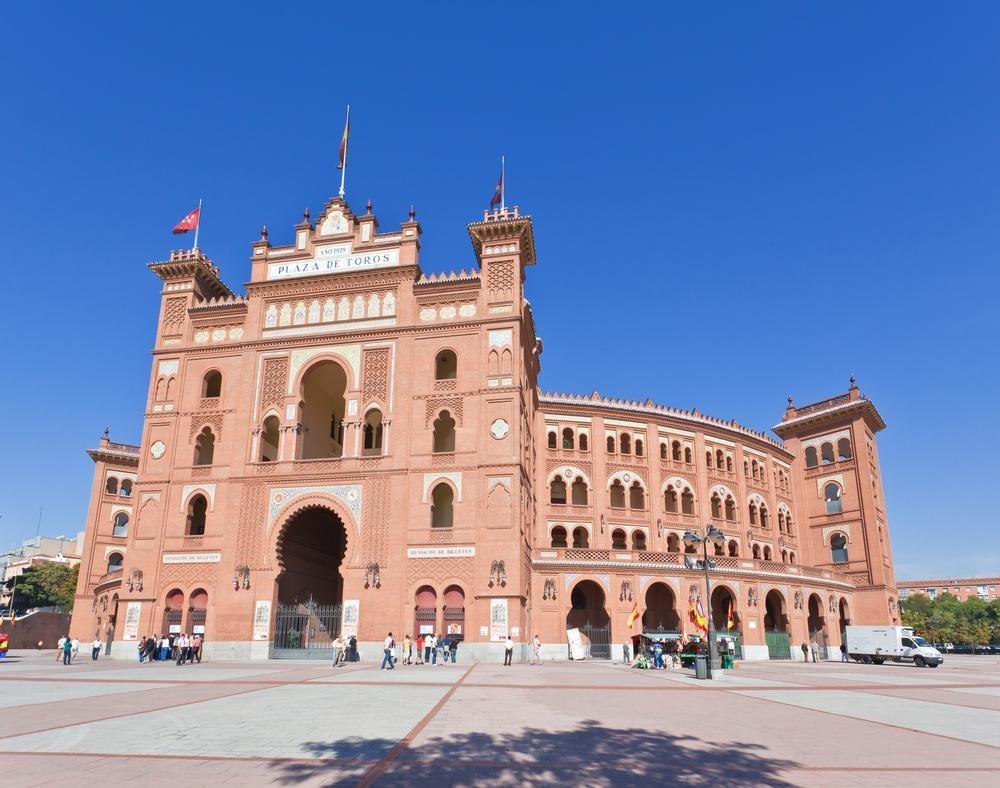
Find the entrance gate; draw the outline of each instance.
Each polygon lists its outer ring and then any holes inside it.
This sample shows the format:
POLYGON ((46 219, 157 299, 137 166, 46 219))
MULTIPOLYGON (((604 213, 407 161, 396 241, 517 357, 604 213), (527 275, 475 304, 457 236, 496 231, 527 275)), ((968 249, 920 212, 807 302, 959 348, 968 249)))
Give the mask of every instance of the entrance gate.
POLYGON ((306 602, 294 604, 278 603, 272 648, 272 658, 290 658, 327 659, 332 658, 333 640, 341 633, 341 605, 319 605, 311 596, 306 602))
POLYGON ((765 632, 765 638, 770 659, 791 659, 790 637, 788 633, 784 632, 765 632))
POLYGON ((610 622, 603 625, 594 625, 586 623, 579 627, 581 635, 589 641, 585 658, 611 660, 611 645, 610 622))

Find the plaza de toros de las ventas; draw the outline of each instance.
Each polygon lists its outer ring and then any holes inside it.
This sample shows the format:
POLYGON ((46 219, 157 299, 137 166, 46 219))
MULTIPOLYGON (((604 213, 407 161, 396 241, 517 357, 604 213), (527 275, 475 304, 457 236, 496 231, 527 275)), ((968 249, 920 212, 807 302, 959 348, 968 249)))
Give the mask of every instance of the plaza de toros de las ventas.
POLYGON ((448 633, 461 638, 459 660, 499 661, 508 632, 519 645, 539 634, 545 659, 569 659, 568 630, 577 630, 591 658, 616 657, 631 634, 669 638, 697 633, 688 613, 693 599, 746 659, 785 658, 806 639, 837 654, 845 625, 900 622, 876 435, 886 424, 855 383, 824 401, 787 405, 771 435, 698 412, 592 394, 544 393, 537 388, 543 349, 525 291, 536 256, 532 219, 515 208, 488 212, 467 227, 472 249, 465 271, 425 274, 420 261, 421 227, 413 211, 398 227, 382 232, 370 202, 361 214, 334 197, 317 217, 306 214, 276 246, 265 228, 250 250, 250 276, 243 295, 232 292, 204 250, 177 251, 147 266, 162 286, 139 446, 102 439, 89 452, 95 467, 71 634, 85 641, 99 634, 112 656, 134 658, 137 639, 151 633, 203 633, 206 658, 251 660, 327 656, 335 634, 356 635, 363 660, 379 657, 386 634, 448 633), (685 547, 684 533, 712 524, 726 535, 712 545, 712 596, 706 600, 700 548, 685 547))

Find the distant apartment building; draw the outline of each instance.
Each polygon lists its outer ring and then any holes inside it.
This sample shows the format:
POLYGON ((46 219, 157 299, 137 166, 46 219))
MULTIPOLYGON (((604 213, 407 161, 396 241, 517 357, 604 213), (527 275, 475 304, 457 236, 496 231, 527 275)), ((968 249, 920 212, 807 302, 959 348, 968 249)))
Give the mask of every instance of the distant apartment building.
POLYGON ((4 583, 13 577, 21 575, 25 569, 45 561, 65 563, 71 566, 80 563, 84 540, 84 533, 80 532, 73 538, 62 536, 55 537, 38 536, 25 540, 19 548, 0 555, 0 583, 4 583))
POLYGON ((944 579, 914 580, 898 580, 898 586, 900 599, 904 600, 915 594, 924 594, 932 600, 947 592, 963 601, 975 597, 987 602, 1000 598, 1000 577, 989 577, 944 579))

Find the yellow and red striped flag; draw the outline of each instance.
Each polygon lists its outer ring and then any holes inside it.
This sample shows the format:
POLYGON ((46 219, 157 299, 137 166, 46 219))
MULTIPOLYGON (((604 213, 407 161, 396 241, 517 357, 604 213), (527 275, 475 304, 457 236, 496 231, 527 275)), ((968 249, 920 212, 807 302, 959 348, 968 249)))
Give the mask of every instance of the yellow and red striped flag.
POLYGON ((635 621, 640 615, 638 604, 639 603, 635 602, 631 611, 629 615, 627 624, 628 628, 632 627, 635 621))

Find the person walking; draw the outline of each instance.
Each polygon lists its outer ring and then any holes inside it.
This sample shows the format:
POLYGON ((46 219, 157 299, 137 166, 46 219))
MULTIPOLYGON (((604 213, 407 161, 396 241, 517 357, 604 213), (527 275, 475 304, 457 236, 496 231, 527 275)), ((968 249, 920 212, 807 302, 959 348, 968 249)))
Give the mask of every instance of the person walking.
POLYGON ((63 641, 63 665, 70 665, 72 661, 72 640, 67 636, 63 641))
POLYGON ((424 640, 424 663, 431 663, 432 661, 431 657, 432 647, 433 649, 432 642, 433 635, 431 632, 424 640))
POLYGON ((349 649, 349 661, 354 662, 359 662, 359 656, 357 646, 357 639, 355 635, 352 635, 348 641, 349 649))
POLYGON ((343 662, 345 649, 345 643, 342 635, 338 634, 333 643, 334 654, 332 667, 336 668, 341 666, 343 662))
POLYGON ((811 644, 812 654, 812 660, 815 664, 819 662, 819 647, 818 643, 815 639, 811 644))
POLYGON ((437 663, 440 667, 444 665, 445 660, 447 637, 445 636, 435 638, 435 648, 437 663))
POLYGON ((147 639, 145 648, 147 664, 151 664, 156 652, 156 635, 154 634, 147 639))
POLYGON ((196 634, 192 639, 191 650, 191 660, 193 663, 196 659, 199 664, 201 661, 201 655, 203 643, 203 639, 200 634, 196 634))
POLYGON ((803 661, 809 663, 809 645, 804 640, 801 644, 801 650, 803 654, 803 661))
POLYGON ((72 644, 72 659, 78 657, 79 653, 79 640, 76 638, 72 638, 71 642, 72 644))
POLYGON ((505 639, 504 648, 504 666, 511 666, 514 646, 514 643, 509 633, 505 639))
POLYGON ((449 648, 451 661, 452 665, 457 663, 457 653, 459 642, 458 636, 451 636, 450 641, 449 648))
POLYGON ((841 660, 843 662, 849 662, 848 649, 846 643, 842 643, 840 646, 841 660))
POLYGON ((626 639, 623 643, 623 664, 631 664, 630 645, 630 640, 626 639))
POLYGON ((187 659, 189 648, 189 641, 186 633, 181 633, 175 644, 176 643, 178 654, 176 665, 183 665, 187 659))
POLYGON ((534 664, 541 665, 542 663, 540 652, 542 645, 542 643, 537 633, 532 640, 532 658, 530 664, 534 664))
POLYGON ((664 669, 663 652, 663 645, 660 640, 656 640, 653 645, 654 663, 654 669, 658 669, 660 670, 664 669))
POLYGON ((138 656, 138 660, 139 664, 143 664, 146 654, 147 638, 144 634, 139 640, 137 647, 138 656))
POLYGON ((159 648, 159 661, 167 661, 170 651, 170 644, 168 636, 165 633, 159 640, 158 644, 159 648))
POLYGON ((428 664, 437 665, 437 635, 433 633, 428 636, 427 642, 430 650, 429 652, 430 656, 427 660, 428 664))
POLYGON ((392 651, 394 645, 394 639, 391 631, 390 631, 384 641, 384 656, 380 670, 394 669, 392 651))
POLYGON ((412 664, 411 654, 412 656, 412 641, 409 634, 405 634, 403 642, 403 656, 402 660, 403 664, 412 664))
POLYGON ((424 664, 422 657, 424 650, 424 636, 418 633, 415 643, 416 663, 414 664, 420 665, 424 664))
POLYGON ((99 637, 95 637, 94 641, 92 643, 92 660, 94 661, 98 660, 99 654, 102 644, 102 642, 99 637))

